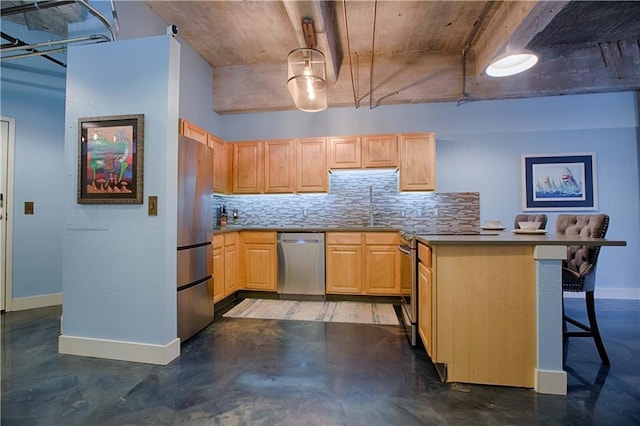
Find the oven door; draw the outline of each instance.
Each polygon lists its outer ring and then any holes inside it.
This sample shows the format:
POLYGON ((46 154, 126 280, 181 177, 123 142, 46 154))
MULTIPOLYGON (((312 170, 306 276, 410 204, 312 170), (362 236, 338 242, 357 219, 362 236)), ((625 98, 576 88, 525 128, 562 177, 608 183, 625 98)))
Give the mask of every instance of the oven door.
POLYGON ((401 263, 400 273, 401 279, 401 301, 404 324, 409 334, 409 338, 412 346, 417 345, 417 262, 417 256, 416 249, 402 243, 397 247, 400 254, 401 263))

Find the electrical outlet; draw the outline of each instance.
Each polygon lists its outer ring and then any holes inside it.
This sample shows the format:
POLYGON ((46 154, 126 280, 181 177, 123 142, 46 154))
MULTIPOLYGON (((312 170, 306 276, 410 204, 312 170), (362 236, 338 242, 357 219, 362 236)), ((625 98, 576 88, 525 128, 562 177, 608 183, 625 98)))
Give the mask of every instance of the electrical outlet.
POLYGON ((29 201, 25 201, 24 206, 24 214, 27 215, 33 215, 34 213, 34 202, 29 201))

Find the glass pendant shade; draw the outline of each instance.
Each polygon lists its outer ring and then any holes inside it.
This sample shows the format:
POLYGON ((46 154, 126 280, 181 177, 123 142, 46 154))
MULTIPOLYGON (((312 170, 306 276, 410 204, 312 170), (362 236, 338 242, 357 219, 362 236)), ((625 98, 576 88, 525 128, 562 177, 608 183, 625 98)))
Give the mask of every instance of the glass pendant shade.
POLYGON ((295 104, 298 109, 307 112, 318 112, 326 109, 327 105, 325 57, 323 53, 315 49, 309 48, 300 48, 292 50, 288 55, 288 76, 287 85, 295 104))
POLYGON ((496 57, 486 69, 486 74, 492 77, 502 77, 514 75, 526 71, 535 65, 538 61, 538 57, 532 52, 528 50, 512 50, 508 45, 504 53, 496 57))

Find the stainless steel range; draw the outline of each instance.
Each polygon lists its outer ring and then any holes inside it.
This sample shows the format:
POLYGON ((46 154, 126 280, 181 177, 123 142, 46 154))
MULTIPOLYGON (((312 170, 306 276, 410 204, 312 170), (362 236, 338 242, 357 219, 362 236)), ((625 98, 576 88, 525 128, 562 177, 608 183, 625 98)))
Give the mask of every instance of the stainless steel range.
POLYGON ((406 230, 400 230, 400 242, 398 246, 398 251, 400 252, 401 264, 400 272, 401 278, 401 303, 403 318, 403 324, 407 332, 411 346, 416 346, 418 341, 417 318, 418 313, 417 308, 417 241, 414 232, 406 230))

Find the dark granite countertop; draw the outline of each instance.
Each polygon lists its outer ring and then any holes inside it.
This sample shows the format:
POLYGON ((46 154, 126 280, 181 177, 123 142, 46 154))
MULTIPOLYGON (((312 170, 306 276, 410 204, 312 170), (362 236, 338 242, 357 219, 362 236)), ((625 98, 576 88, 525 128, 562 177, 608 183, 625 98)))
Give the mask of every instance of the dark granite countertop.
POLYGON ((236 226, 234 225, 212 230, 213 235, 231 232, 246 231, 262 231, 285 232, 398 232, 400 228, 383 226, 352 226, 348 225, 342 226, 313 225, 303 226, 236 226))

